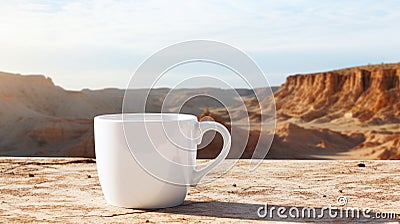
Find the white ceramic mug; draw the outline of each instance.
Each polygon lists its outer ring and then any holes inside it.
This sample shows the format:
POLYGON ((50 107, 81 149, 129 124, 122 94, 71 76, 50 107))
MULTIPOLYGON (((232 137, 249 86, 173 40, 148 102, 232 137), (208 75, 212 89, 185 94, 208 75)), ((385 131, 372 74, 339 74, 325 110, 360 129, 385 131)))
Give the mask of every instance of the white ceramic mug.
POLYGON ((195 185, 214 167, 223 161, 228 155, 231 144, 231 137, 227 129, 221 124, 214 122, 198 122, 196 116, 186 114, 154 113, 132 113, 130 114, 113 114, 96 116, 94 120, 95 144, 96 162, 100 182, 106 201, 110 204, 120 207, 150 209, 176 206, 184 202, 189 186, 195 185), (222 135, 224 142, 223 149, 217 157, 200 170, 196 170, 196 156, 197 146, 201 141, 203 134, 210 130, 216 130, 222 135))

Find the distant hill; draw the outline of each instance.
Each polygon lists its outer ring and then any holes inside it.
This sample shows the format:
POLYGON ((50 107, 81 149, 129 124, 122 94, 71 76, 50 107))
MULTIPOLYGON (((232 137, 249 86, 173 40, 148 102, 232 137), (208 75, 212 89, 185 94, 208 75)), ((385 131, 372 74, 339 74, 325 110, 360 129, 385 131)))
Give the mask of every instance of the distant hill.
MULTIPOLYGON (((54 84, 51 79, 41 75, 26 75, 12 74, 0 72, 0 155, 15 156, 85 156, 94 157, 93 132, 93 117, 100 114, 113 113, 121 113, 122 102, 125 91, 120 89, 87 90, 77 91, 68 91, 54 84)), ((169 99, 173 107, 166 108, 172 112, 179 111, 199 115, 207 108, 217 108, 223 106, 219 102, 206 97, 203 95, 212 95, 224 98, 228 106, 238 103, 240 99, 232 97, 235 90, 227 90, 212 88, 174 90, 169 99), (178 108, 179 103, 195 95, 201 95, 186 102, 182 108, 178 108)), ((152 89, 147 102, 146 112, 160 112, 162 104, 169 89, 152 89)), ((133 94, 137 100, 143 99, 148 90, 142 89, 129 90, 129 94, 133 94)), ((238 89, 239 97, 250 98, 254 97, 254 91, 246 89, 238 89)), ((141 112, 140 108, 135 108, 130 112, 141 112)), ((135 101, 130 104, 135 106, 135 101)))
MULTIPOLYGON (((400 159, 400 93, 400 63, 362 66, 311 74, 300 74, 287 77, 286 82, 280 87, 273 87, 276 106, 276 132, 267 134, 275 137, 267 158, 304 159, 400 159)), ((125 90, 118 89, 68 91, 54 85, 52 80, 41 75, 24 75, 0 73, 0 155, 7 156, 79 156, 94 157, 93 132, 93 117, 100 114, 113 113, 120 113, 125 90)), ((147 100, 146 112, 160 112, 163 101, 168 103, 164 111, 188 113, 196 115, 200 118, 208 116, 230 128, 237 122, 244 122, 250 119, 251 130, 240 129, 233 138, 232 152, 240 152, 240 144, 245 146, 243 158, 251 158, 258 141, 262 147, 269 147, 267 139, 259 139, 260 134, 259 125, 263 115, 267 115, 275 106, 271 104, 271 95, 266 94, 260 103, 255 97, 255 93, 267 93, 266 89, 249 89, 228 90, 211 88, 201 89, 180 89, 171 91, 167 89, 152 89, 147 100), (224 102, 226 107, 216 100, 211 99, 206 96, 216 96, 224 102), (237 105, 244 101, 247 111, 237 105), (230 111, 229 117, 226 109, 230 111)), ((141 112, 140 103, 145 97, 147 89, 128 90, 131 99, 129 112, 141 112)), ((217 155, 222 143, 221 137, 217 135, 213 142, 197 153, 202 158, 212 158, 217 155)))

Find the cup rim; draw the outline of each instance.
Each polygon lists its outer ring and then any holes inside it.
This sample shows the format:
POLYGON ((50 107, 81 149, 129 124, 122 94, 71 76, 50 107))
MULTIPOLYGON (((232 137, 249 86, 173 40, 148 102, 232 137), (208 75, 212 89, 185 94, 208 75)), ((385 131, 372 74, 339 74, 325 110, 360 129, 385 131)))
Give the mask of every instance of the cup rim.
POLYGON ((197 117, 193 115, 189 114, 179 113, 115 113, 113 114, 104 114, 95 116, 94 120, 97 120, 113 122, 118 122, 141 123, 146 122, 157 123, 170 122, 185 121, 189 121, 193 120, 197 121, 197 117))

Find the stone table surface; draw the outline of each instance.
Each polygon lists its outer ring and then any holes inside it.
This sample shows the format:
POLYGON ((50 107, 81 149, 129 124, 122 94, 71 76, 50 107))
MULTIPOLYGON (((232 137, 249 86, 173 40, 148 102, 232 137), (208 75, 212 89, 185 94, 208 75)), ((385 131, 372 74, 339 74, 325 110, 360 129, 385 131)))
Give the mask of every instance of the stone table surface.
POLYGON ((205 222, 219 223, 246 222, 310 222, 316 220, 307 217, 309 209, 314 209, 318 217, 322 212, 324 216, 316 219, 321 222, 362 222, 381 221, 398 223, 400 210, 400 161, 370 161, 286 160, 265 160, 254 172, 248 169, 249 160, 240 160, 226 175, 211 182, 199 185, 191 188, 184 203, 176 207, 152 210, 140 210, 121 208, 108 205, 104 199, 98 179, 95 160, 83 158, 21 158, 1 157, 0 162, 0 223, 22 223, 26 222, 67 223, 182 223, 205 222), (359 218, 352 216, 350 208, 359 209, 359 218), (390 216, 396 214, 395 219, 380 219, 372 217, 390 216), (277 210, 281 211, 281 216, 286 214, 288 218, 278 216, 277 210), (298 210, 300 217, 294 217, 289 214, 296 216, 298 210), (345 214, 353 218, 348 219, 345 214), (261 216, 257 215, 258 210, 261 216))

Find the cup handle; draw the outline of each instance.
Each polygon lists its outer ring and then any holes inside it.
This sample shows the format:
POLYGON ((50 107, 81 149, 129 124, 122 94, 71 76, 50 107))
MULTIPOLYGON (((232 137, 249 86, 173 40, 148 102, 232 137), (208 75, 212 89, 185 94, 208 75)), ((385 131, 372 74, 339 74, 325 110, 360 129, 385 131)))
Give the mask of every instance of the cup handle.
POLYGON ((202 122, 198 122, 201 134, 197 143, 198 144, 200 144, 203 136, 207 131, 214 130, 218 132, 222 135, 223 141, 223 147, 220 153, 214 160, 210 162, 204 167, 198 170, 194 168, 192 177, 192 181, 191 186, 196 186, 205 175, 213 168, 223 161, 227 156, 231 147, 231 136, 227 128, 219 123, 210 121, 206 121, 202 122))

